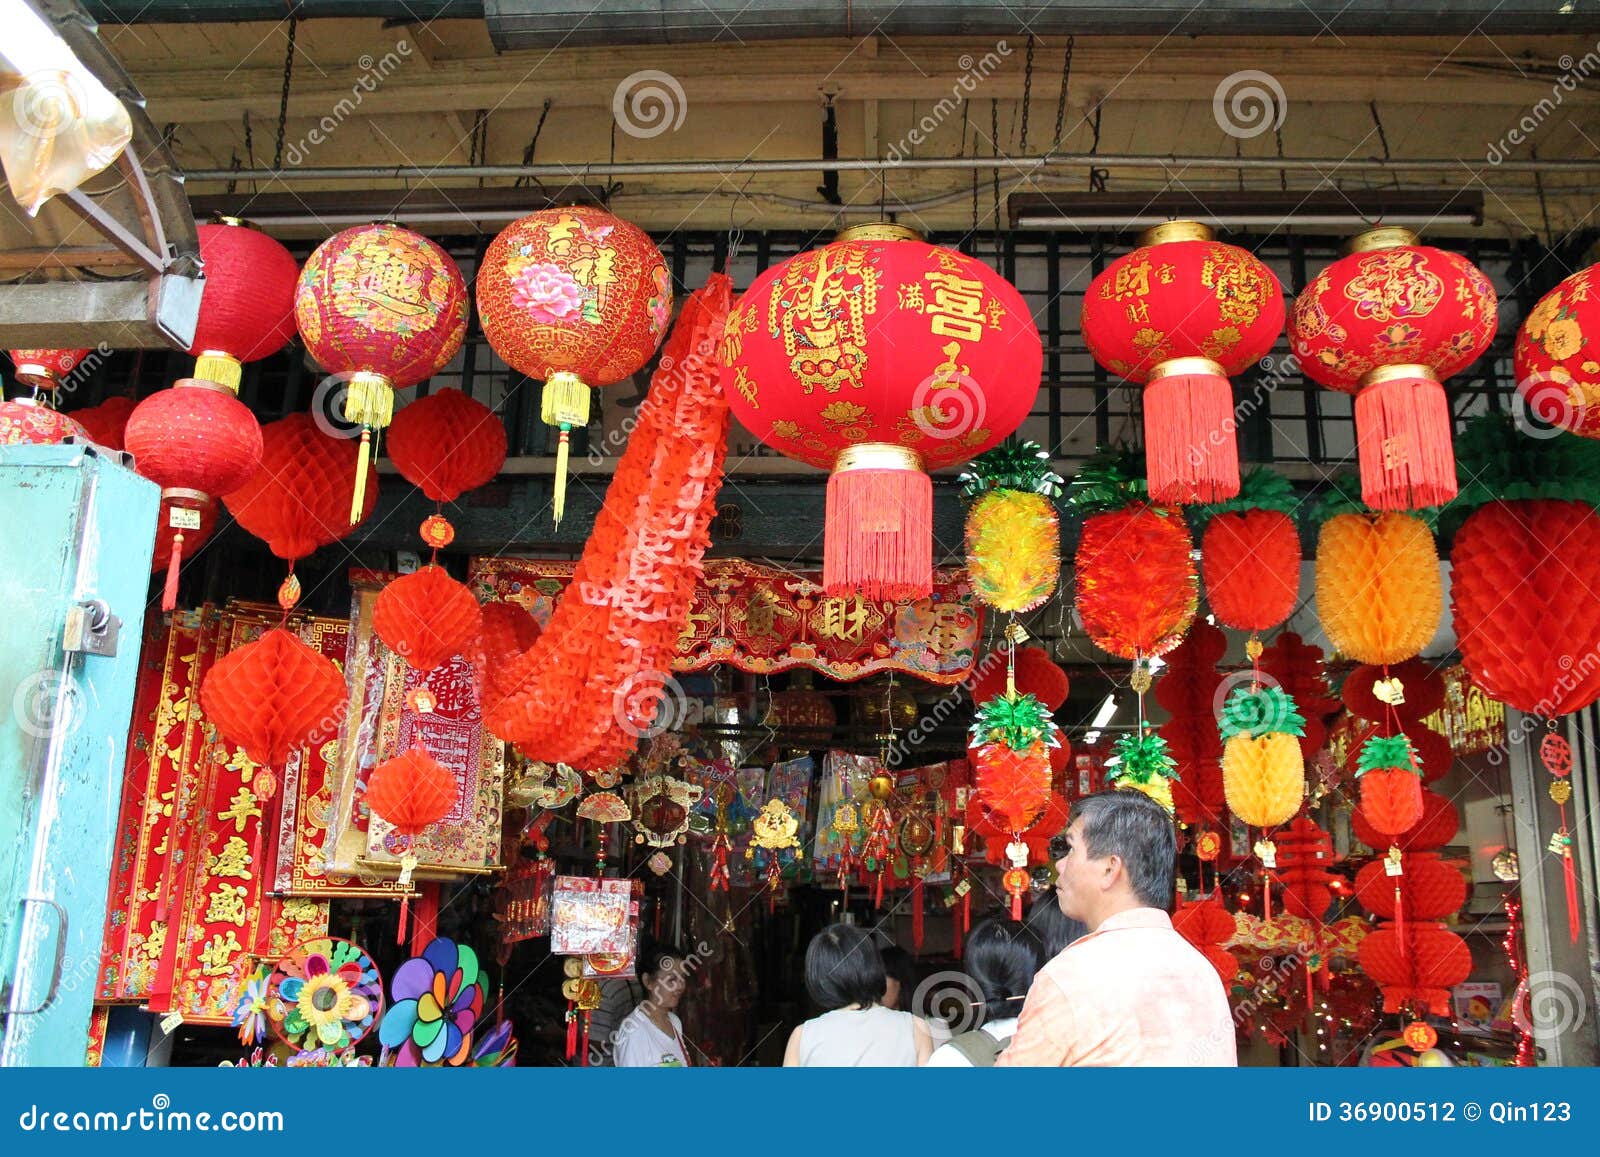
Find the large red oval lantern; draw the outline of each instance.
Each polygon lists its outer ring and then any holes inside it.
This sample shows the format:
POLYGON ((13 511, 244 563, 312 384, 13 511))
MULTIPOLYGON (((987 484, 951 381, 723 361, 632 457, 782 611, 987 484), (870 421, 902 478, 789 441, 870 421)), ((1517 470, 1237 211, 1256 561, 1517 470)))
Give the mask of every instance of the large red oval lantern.
POLYGON ((637 372, 655 352, 666 333, 673 299, 670 273, 658 248, 641 229, 597 207, 570 206, 533 213, 507 226, 487 248, 476 277, 479 316, 485 336, 496 353, 514 369, 544 383, 541 399, 541 420, 559 429, 553 509, 557 524, 562 516, 570 431, 590 422, 590 389, 613 384, 637 372))
POLYGON ((238 391, 242 364, 259 360, 280 351, 296 333, 294 297, 300 267, 283 245, 245 221, 226 217, 219 222, 200 226, 197 231, 205 275, 194 339, 188 352, 197 359, 194 377, 216 382, 238 391))
POLYGON ((359 523, 373 433, 388 426, 393 414, 394 390, 415 386, 441 369, 458 352, 465 335, 468 306, 466 283, 457 265, 443 249, 429 239, 392 223, 379 223, 345 230, 324 241, 312 254, 301 273, 295 300, 296 322, 309 353, 326 372, 346 377, 345 418, 363 429, 349 513, 349 523, 359 523))
POLYGON ((409 403, 395 415, 388 439, 388 455, 402 475, 436 503, 454 502, 461 494, 492 481, 505 462, 508 444, 504 424, 488 406, 456 389, 446 387, 409 403))
POLYGON ((1134 251, 1113 262, 1094 279, 1084 297, 1082 324, 1085 341, 1095 361, 1126 380, 1143 385, 1145 444, 1150 496, 1160 503, 1212 502, 1234 497, 1240 487, 1232 387, 1228 379, 1260 360, 1272 347, 1284 327, 1285 309, 1281 286, 1268 267, 1247 250, 1216 241, 1210 228, 1195 222, 1176 220, 1147 231, 1134 251))
POLYGON ((924 243, 908 228, 877 224, 847 228, 835 242, 784 261, 758 276, 729 317, 723 343, 723 382, 732 410, 751 433, 786 456, 830 471, 825 519, 824 586, 830 594, 861 593, 873 599, 925 598, 932 589, 931 481, 925 471, 955 465, 994 446, 1019 427, 1031 410, 1040 382, 1043 346, 1027 305, 1015 288, 981 262, 955 251, 924 243))
POLYGON ((1588 438, 1600 438, 1600 348, 1591 336, 1600 332, 1600 301, 1596 295, 1597 266, 1592 266, 1566 278, 1539 301, 1519 329, 1515 343, 1514 366, 1518 391, 1534 414, 1553 425, 1588 438))
POLYGON ((1348 242, 1345 256, 1318 274, 1296 301, 1288 324, 1292 351, 1307 376, 1320 385, 1355 395, 1355 419, 1364 503, 1377 510, 1404 510, 1443 504, 1457 493, 1450 410, 1441 382, 1476 361, 1490 345, 1498 324, 1496 293, 1488 278, 1462 255, 1418 244, 1415 233, 1391 226, 1366 232, 1348 242))

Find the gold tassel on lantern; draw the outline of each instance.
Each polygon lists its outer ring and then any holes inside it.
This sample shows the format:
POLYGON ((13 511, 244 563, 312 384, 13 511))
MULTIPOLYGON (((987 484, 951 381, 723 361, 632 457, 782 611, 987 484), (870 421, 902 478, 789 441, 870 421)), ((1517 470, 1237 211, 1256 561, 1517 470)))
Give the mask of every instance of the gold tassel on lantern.
POLYGON ((373 442, 373 433, 388 427, 393 415, 394 391, 388 379, 382 375, 368 372, 358 372, 351 375, 347 388, 344 410, 346 420, 359 425, 362 432, 350 516, 351 526, 360 523, 363 508, 369 465, 376 452, 373 442))
POLYGON ((576 374, 562 371, 552 374, 545 382, 541 396, 541 418, 546 424, 559 427, 553 498, 554 523, 558 526, 563 516, 569 453, 570 432, 574 427, 585 428, 590 420, 590 389, 576 374))

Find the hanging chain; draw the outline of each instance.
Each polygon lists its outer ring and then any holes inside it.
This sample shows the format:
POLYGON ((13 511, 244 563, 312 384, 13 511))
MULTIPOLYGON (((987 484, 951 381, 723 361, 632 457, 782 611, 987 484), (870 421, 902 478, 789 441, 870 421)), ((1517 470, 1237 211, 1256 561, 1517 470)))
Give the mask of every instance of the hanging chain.
MULTIPOLYGON (((995 269, 999 270, 1001 265, 1000 182, 998 164, 992 171, 993 205, 993 218, 992 223, 995 269)), ((991 142, 993 155, 998 158, 1000 154, 998 138, 998 100, 991 100, 991 142)))
POLYGON ((1022 97, 1019 152, 1020 156, 1027 156, 1027 145, 1029 129, 1029 111, 1031 103, 1031 85, 1034 68, 1035 38, 1031 33, 1027 40, 1025 62, 1024 87, 1022 97))
POLYGON ((273 168, 280 169, 282 165, 289 97, 291 89, 298 21, 298 17, 290 17, 289 22, 277 128, 273 168))
MULTIPOLYGON (((1094 108, 1091 124, 1092 136, 1090 150, 1091 155, 1097 154, 1101 133, 1102 106, 1097 102, 1094 108)), ((1106 179, 1109 172, 1103 168, 1091 167, 1088 174, 1089 188, 1091 192, 1102 193, 1106 191, 1106 179)))
POLYGON ((1055 115, 1054 135, 1047 155, 1054 153, 1061 143, 1064 130, 1064 118, 1066 112, 1071 70, 1076 36, 1069 36, 1064 53, 1060 85, 1055 115))

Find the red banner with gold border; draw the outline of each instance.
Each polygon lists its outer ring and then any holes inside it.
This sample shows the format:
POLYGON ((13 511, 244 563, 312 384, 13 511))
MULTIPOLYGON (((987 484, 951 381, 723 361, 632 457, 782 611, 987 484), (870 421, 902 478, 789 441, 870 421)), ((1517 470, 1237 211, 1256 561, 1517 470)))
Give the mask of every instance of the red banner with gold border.
MULTIPOLYGON (((981 608, 973 600, 969 578, 963 569, 936 570, 932 597, 902 604, 826 596, 818 572, 790 572, 734 559, 706 560, 677 649, 673 670, 698 671, 723 662, 751 673, 772 673, 798 668, 814 669, 836 680, 849 681, 886 671, 902 672, 938 684, 958 684, 971 673, 980 636, 981 608)), ((472 561, 471 580, 480 601, 513 601, 524 606, 544 625, 573 574, 574 562, 507 558, 477 558, 472 561)))

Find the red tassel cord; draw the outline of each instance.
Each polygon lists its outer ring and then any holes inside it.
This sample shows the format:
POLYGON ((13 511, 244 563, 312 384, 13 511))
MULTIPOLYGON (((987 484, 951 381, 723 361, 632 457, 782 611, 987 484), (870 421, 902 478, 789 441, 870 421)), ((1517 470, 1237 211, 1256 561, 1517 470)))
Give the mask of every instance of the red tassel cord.
POLYGON ((824 588, 831 594, 860 592, 866 599, 900 601, 926 598, 933 588, 932 479, 920 469, 908 465, 885 468, 846 467, 845 456, 855 454, 863 460, 874 454, 915 458, 899 447, 863 445, 846 450, 828 481, 825 508, 824 555, 824 588))
POLYGON ((437 921, 441 896, 441 884, 436 881, 419 885, 420 894, 416 911, 412 920, 411 951, 412 956, 421 956, 427 946, 437 935, 437 921))
POLYGON ((922 875, 914 875, 911 891, 912 940, 915 953, 920 954, 924 941, 924 881, 922 875))
POLYGON ((575 1002, 569 1000, 566 1016, 567 1028, 565 1046, 565 1059, 569 1061, 573 1060, 577 1053, 578 1034, 577 1007, 575 1002))
POLYGON ((728 860, 731 843, 726 831, 718 831, 712 845, 712 866, 709 874, 708 891, 730 891, 730 876, 728 860))
POLYGON ((1580 931, 1580 911, 1575 868, 1571 848, 1571 839, 1563 822, 1562 835, 1564 842, 1562 864, 1570 941, 1574 944, 1578 943, 1580 931))
POLYGON ((1232 389, 1220 366, 1197 359, 1180 359, 1184 367, 1198 371, 1173 373, 1152 379, 1143 390, 1145 444, 1150 496, 1161 503, 1215 502, 1236 496, 1241 488, 1237 450, 1232 431, 1236 419, 1232 389))
POLYGON ((184 540, 184 531, 180 528, 176 532, 172 540, 163 589, 161 608, 165 613, 176 610, 179 578, 184 540))

